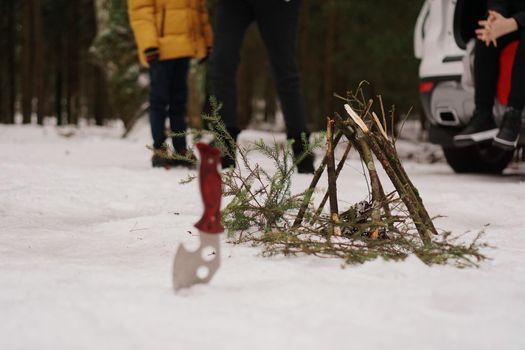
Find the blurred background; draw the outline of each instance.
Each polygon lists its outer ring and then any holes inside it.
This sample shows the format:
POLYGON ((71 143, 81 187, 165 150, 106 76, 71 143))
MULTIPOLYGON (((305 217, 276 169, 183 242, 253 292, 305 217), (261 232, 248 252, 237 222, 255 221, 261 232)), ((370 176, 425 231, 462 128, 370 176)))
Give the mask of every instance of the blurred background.
MULTIPOLYGON (((59 125, 78 125, 81 121, 102 126, 110 120, 121 120, 128 131, 147 110, 147 72, 139 65, 133 36, 129 26, 126 0, 0 0, 0 51, 0 123, 43 123, 53 122, 59 125)), ((413 107, 412 118, 419 116, 419 102, 417 69, 418 63, 413 54, 413 29, 423 0, 303 0, 299 40, 299 60, 310 125, 315 130, 323 129, 326 117, 336 110, 334 92, 343 95, 364 80, 370 83, 365 90, 369 96, 382 95, 387 109, 394 105, 398 115, 403 115, 413 107)), ((278 104, 269 68, 261 70, 261 65, 269 65, 256 27, 252 26, 245 38, 238 78, 240 127, 250 124, 254 127, 273 124, 278 113, 278 104)), ((194 63, 191 69, 190 79, 189 117, 191 126, 200 127, 200 114, 209 93, 208 63, 200 65, 194 63)), ((212 19, 215 0, 208 0, 208 5, 212 19)))

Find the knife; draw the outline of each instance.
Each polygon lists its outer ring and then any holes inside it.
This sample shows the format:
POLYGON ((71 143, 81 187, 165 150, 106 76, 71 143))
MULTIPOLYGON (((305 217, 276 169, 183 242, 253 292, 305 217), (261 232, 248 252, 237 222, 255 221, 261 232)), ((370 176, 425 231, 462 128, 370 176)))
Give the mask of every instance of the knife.
POLYGON ((219 172, 220 160, 220 150, 205 143, 198 143, 196 146, 200 154, 199 177, 199 183, 201 195, 204 205, 204 212, 201 219, 194 226, 199 230, 200 246, 196 251, 191 252, 186 249, 183 244, 180 244, 174 259, 172 280, 175 291, 201 283, 208 283, 213 277, 220 265, 220 234, 225 231, 221 221, 221 216, 222 180, 219 172))

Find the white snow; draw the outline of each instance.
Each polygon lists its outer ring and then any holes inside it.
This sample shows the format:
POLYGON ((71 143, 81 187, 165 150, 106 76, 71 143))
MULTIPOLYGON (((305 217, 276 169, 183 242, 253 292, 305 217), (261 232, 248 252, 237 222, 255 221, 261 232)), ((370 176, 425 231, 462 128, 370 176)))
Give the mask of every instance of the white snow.
MULTIPOLYGON (((148 145, 150 141, 147 125, 142 123, 128 139, 120 139, 120 125, 106 128, 83 127, 72 132, 50 126, 0 126, 0 349, 294 349, 525 349, 525 205, 525 170, 519 168, 503 176, 456 175, 443 162, 435 164, 406 163, 406 169, 418 187, 431 215, 445 215, 436 223, 439 227, 460 234, 468 231, 475 233, 488 224, 485 240, 496 248, 483 251, 493 259, 483 263, 480 268, 462 270, 449 266, 427 267, 414 257, 399 263, 377 260, 360 266, 341 268, 341 260, 308 257, 288 258, 261 258, 257 248, 223 244, 223 265, 209 285, 201 285, 174 295, 171 286, 171 265, 178 244, 195 245, 198 239, 192 226, 200 217, 202 208, 196 184, 180 185, 179 181, 187 176, 188 170, 150 169, 148 145)), ((342 206, 361 200, 366 192, 361 166, 354 158, 343 173, 339 185, 342 206)), ((295 175, 294 188, 304 189, 309 182, 309 176, 295 175)), ((241 135, 243 142, 260 137, 272 140, 269 134, 246 132, 241 135)))

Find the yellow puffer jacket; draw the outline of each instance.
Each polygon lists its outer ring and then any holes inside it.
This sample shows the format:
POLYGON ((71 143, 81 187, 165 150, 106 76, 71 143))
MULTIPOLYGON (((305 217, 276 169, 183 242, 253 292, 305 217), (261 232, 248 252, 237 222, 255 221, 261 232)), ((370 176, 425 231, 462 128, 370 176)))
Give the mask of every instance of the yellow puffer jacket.
POLYGON ((203 0, 128 0, 128 9, 130 21, 136 39, 141 63, 147 66, 144 50, 151 48, 158 48, 160 52, 160 59, 164 60, 185 57, 202 58, 206 56, 207 50, 212 44, 212 32, 206 7, 203 0))

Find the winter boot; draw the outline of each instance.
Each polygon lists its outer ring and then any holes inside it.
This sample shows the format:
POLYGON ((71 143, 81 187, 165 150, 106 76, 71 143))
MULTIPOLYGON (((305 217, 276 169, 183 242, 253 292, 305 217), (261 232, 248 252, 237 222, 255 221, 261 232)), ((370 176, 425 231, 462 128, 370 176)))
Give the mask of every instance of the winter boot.
MULTIPOLYGON (((297 164, 298 173, 303 174, 313 174, 315 170, 314 167, 314 156, 310 153, 304 155, 305 150, 302 139, 301 135, 295 135, 288 138, 293 140, 292 147, 293 153, 295 159, 300 159, 298 158, 303 157, 297 164)), ((306 132, 306 141, 308 142, 310 134, 306 132)))
POLYGON ((169 168, 171 166, 169 163, 170 159, 169 158, 169 153, 166 147, 160 147, 162 148, 155 149, 153 155, 151 159, 152 167, 156 168, 159 167, 169 168))
POLYGON ((234 142, 234 144, 231 143, 229 139, 225 140, 225 145, 229 154, 224 154, 221 159, 221 163, 223 170, 231 167, 235 167, 236 163, 236 151, 238 135, 240 134, 240 130, 237 128, 229 128, 228 126, 227 130, 234 142))
POLYGON ((184 150, 176 152, 181 155, 186 156, 188 159, 175 158, 168 149, 167 147, 162 147, 158 149, 155 149, 151 160, 153 168, 159 167, 163 167, 167 169, 174 167, 184 167, 190 169, 195 168, 195 164, 194 160, 196 160, 195 156, 188 150, 184 150))
POLYGON ((492 139, 497 134, 497 127, 494 121, 494 117, 490 111, 476 110, 471 119, 464 129, 454 137, 454 145, 457 147, 465 147, 470 146, 476 143, 492 139))
POLYGON ((507 107, 504 115, 502 123, 498 132, 493 141, 493 145, 504 150, 508 150, 510 151, 515 149, 517 145, 520 136, 521 128, 521 122, 522 110, 512 107, 507 107))

